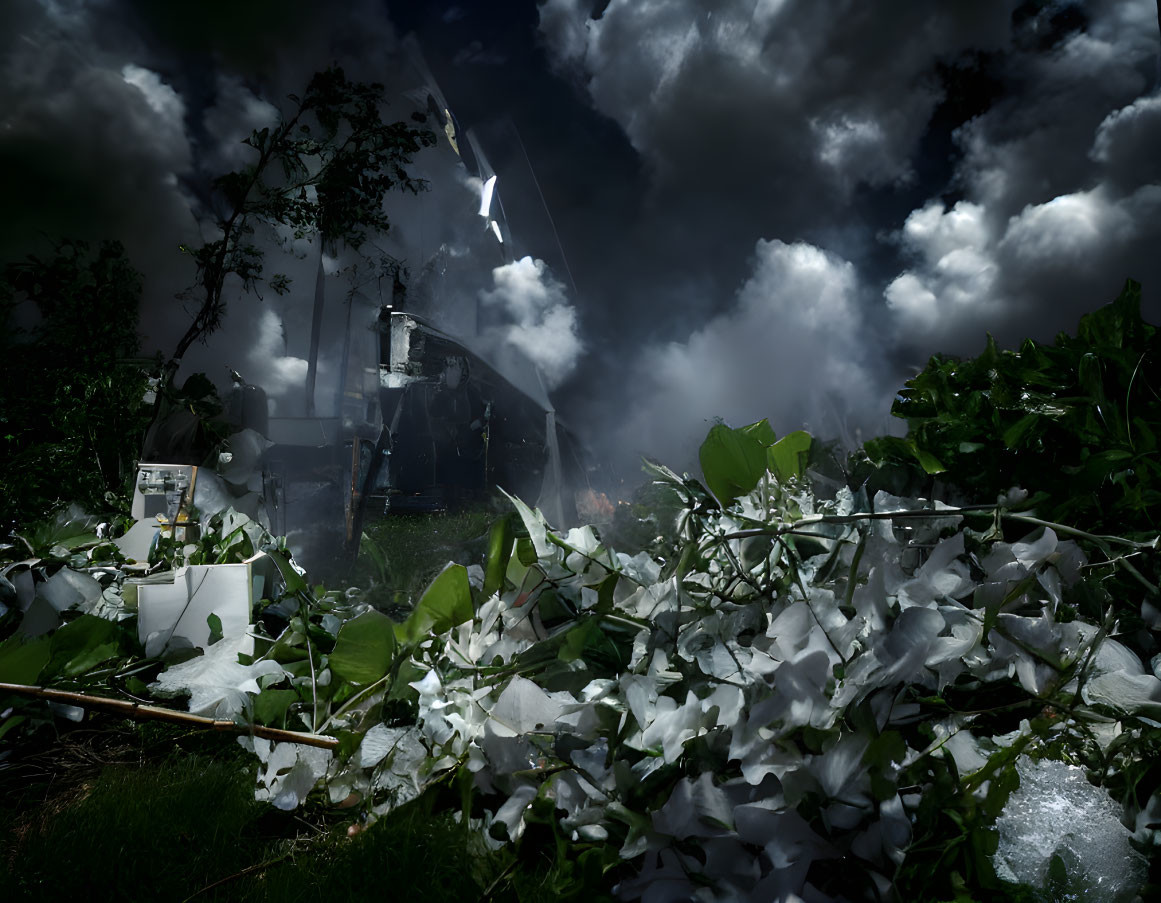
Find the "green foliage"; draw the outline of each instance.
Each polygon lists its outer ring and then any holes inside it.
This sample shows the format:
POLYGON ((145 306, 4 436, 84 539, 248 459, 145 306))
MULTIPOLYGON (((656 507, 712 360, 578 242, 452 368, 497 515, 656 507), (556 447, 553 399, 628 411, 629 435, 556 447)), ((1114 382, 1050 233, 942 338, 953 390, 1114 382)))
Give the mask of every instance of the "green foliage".
POLYGON ((809 460, 813 443, 812 437, 804 431, 795 431, 779 439, 767 420, 763 420, 734 430, 722 423, 714 426, 700 448, 699 458, 706 484, 720 502, 727 504, 754 489, 767 474, 782 482, 803 478, 809 460))
POLYGON ((390 618, 374 610, 369 610, 345 623, 339 630, 334 648, 329 658, 331 670, 339 677, 357 686, 372 684, 386 675, 394 659, 396 648, 395 627, 390 618))
POLYGON ((13 634, 0 645, 0 683, 35 684, 52 654, 52 637, 45 636, 29 639, 13 634))
POLYGON ((121 494, 135 461, 146 419, 141 401, 147 384, 140 362, 132 360, 139 344, 136 330, 141 289, 140 278, 117 241, 93 246, 83 241, 61 241, 47 257, 32 256, 0 269, 0 488, 0 534, 49 516, 59 506, 71 501, 95 512, 120 504, 108 494, 121 494))
POLYGON ((812 436, 803 431, 794 431, 771 445, 767 450, 767 469, 782 481, 803 477, 813 442, 812 436))
POLYGON ((471 592, 466 569, 461 565, 449 564, 431 584, 421 598, 415 609, 405 622, 395 630, 400 642, 415 643, 430 635, 444 633, 472 617, 473 611, 471 592))
MULTIPOLYGON (((1155 555, 1127 557, 1101 538, 1111 535, 1134 541, 1151 541, 1161 526, 1161 462, 1156 436, 1161 419, 1161 332, 1140 317, 1140 286, 1129 279, 1117 299, 1081 319, 1075 336, 1061 333, 1050 347, 1027 340, 1015 351, 1000 350, 990 336, 984 353, 966 361, 938 355, 900 392, 892 411, 909 426, 906 438, 880 438, 865 443, 865 454, 877 469, 855 466, 856 479, 869 479, 872 485, 892 485, 894 491, 922 492, 936 473, 962 498, 977 502, 1011 504, 1013 486, 1032 496, 1020 505, 1036 517, 1083 531, 1082 544, 1089 551, 1121 563, 1104 588, 1118 598, 1117 611, 1127 630, 1141 629, 1140 597, 1142 588, 1157 606, 1161 567, 1155 555)), ((1143 644, 1140 651, 1154 654, 1152 643, 1143 644)))
POLYGON ((1157 453, 1156 429, 1161 418, 1161 334, 1140 317, 1140 285, 1130 280, 1115 301, 1082 318, 1075 337, 1061 333, 1050 347, 1026 340, 1017 351, 1001 351, 990 337, 985 351, 975 359, 959 360, 937 355, 899 394, 892 413, 908 422, 908 438, 867 442, 867 454, 878 463, 919 463, 928 474, 946 470, 948 482, 976 501, 990 501, 1015 485, 1038 494, 1037 512, 1047 520, 1074 525, 1096 534, 1113 533, 1133 538, 1158 530, 1156 511, 1161 501, 1161 466, 1157 453))

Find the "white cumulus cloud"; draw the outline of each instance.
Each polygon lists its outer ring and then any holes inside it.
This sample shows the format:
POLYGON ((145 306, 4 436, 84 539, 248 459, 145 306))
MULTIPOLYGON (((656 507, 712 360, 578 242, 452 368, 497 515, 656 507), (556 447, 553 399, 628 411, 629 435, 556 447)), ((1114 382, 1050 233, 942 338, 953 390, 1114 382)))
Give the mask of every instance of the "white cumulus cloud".
POLYGON ((516 348, 538 366, 549 388, 555 387, 574 370, 584 348, 579 335, 576 311, 570 302, 563 285, 553 277, 542 260, 525 257, 492 270, 494 287, 481 293, 481 303, 500 320, 485 331, 484 340, 492 344, 506 343, 516 348))

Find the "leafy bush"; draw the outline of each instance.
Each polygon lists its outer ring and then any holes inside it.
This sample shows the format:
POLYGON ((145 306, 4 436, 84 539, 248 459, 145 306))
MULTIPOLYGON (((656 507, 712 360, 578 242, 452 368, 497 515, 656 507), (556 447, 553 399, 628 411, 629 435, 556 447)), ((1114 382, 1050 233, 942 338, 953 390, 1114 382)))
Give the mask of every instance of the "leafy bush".
MULTIPOLYGON (((865 455, 876 467, 908 471, 912 489, 931 482, 926 475, 939 475, 959 496, 987 504, 1016 485, 1033 494, 1024 506, 1049 521, 1065 524, 1095 535, 1112 534, 1129 539, 1148 540, 1161 528, 1161 468, 1156 431, 1161 423, 1161 332, 1140 318, 1140 285, 1130 279, 1115 301, 1081 318, 1075 337, 1061 332, 1050 347, 1026 340, 1017 352, 1000 350, 990 336, 984 354, 966 361, 936 354, 922 372, 907 382, 894 403, 893 413, 908 423, 906 438, 883 437, 866 442, 865 455)), ((1133 560, 1148 578, 1143 584, 1154 597, 1160 574, 1155 557, 1133 560)), ((1139 594, 1142 582, 1134 586, 1120 584, 1133 596, 1139 594)), ((1119 613, 1135 618, 1134 606, 1124 605, 1119 613)), ((858 472, 861 477, 879 477, 865 466, 858 472)))
POLYGON ((132 360, 138 349, 137 325, 141 283, 119 243, 106 241, 95 247, 79 240, 59 243, 49 258, 30 257, 0 270, 0 314, 4 318, 0 350, 0 536, 16 523, 27 524, 47 516, 58 506, 72 502, 94 511, 108 508, 107 493, 121 493, 136 461, 147 416, 141 403, 147 384, 140 362, 132 360), (19 327, 17 314, 20 309, 33 326, 19 327))

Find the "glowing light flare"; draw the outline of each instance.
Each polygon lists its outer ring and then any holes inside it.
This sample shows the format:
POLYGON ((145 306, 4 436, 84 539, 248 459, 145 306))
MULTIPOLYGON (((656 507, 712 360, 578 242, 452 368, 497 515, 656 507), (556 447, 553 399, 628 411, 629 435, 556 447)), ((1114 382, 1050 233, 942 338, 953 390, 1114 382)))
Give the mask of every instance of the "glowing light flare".
POLYGON ((480 216, 486 218, 490 217, 490 209, 493 197, 497 176, 493 175, 483 183, 481 191, 481 200, 479 212, 480 216))

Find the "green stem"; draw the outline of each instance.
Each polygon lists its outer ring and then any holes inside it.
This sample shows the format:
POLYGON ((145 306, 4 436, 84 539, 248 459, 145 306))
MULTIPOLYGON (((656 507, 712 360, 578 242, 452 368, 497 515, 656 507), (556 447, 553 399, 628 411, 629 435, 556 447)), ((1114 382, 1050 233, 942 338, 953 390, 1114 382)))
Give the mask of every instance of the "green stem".
POLYGON ((319 732, 318 723, 318 705, 317 678, 313 655, 312 644, 309 632, 310 627, 309 614, 305 601, 300 603, 300 615, 304 623, 304 637, 310 671, 312 695, 312 717, 311 721, 312 731, 319 732))
POLYGON ((848 582, 844 602, 844 608, 850 609, 853 603, 853 597, 857 584, 858 569, 866 546, 866 534, 860 531, 860 538, 856 547, 849 573, 848 582))
POLYGON ((1156 541, 1143 543, 1115 536, 1103 535, 1098 535, 1064 525, 1048 521, 1032 516, 1008 512, 1001 509, 1001 516, 1010 520, 1053 529, 1055 532, 1086 539, 1098 544, 1107 543, 1114 543, 1127 546, 1138 550, 1158 548, 1156 541))
MULTIPOLYGON (((845 667, 848 662, 846 658, 839 649, 822 623, 810 600, 808 592, 797 569, 794 565, 790 557, 791 548, 787 548, 787 562, 795 583, 801 592, 804 602, 829 644, 845 667)), ((778 542, 785 543, 780 537, 778 542)))

